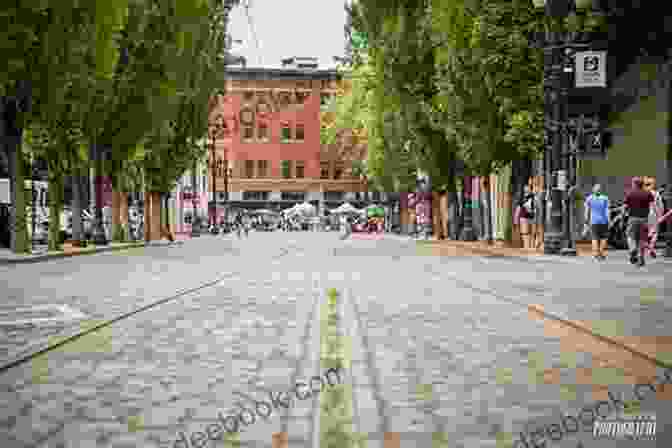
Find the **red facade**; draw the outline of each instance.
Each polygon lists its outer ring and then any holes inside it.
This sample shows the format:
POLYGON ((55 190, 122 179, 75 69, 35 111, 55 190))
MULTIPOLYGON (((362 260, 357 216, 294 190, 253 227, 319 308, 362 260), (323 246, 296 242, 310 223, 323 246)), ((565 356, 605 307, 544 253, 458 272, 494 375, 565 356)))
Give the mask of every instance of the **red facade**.
POLYGON ((322 146, 320 142, 322 104, 338 91, 337 72, 328 70, 238 69, 230 71, 225 92, 212 99, 210 121, 223 127, 216 140, 215 152, 209 154, 209 190, 213 191, 213 166, 216 185, 217 216, 222 215, 225 197, 224 192, 228 185, 228 205, 235 208, 269 207, 279 209, 291 206, 293 202, 309 201, 316 205, 323 203, 325 207, 338 206, 350 193, 364 190, 362 179, 351 177, 349 162, 339 159, 339 152, 322 146), (229 174, 227 179, 224 169, 225 161, 229 162, 229 174))

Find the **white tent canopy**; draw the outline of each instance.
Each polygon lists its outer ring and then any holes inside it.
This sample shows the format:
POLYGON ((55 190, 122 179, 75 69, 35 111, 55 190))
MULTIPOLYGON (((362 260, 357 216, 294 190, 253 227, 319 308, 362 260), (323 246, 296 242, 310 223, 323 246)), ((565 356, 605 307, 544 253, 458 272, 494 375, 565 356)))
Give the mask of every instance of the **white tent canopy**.
POLYGON ((258 209, 260 210, 255 210, 254 213, 260 215, 277 215, 277 212, 267 209, 258 209))
POLYGON ((282 211, 286 215, 294 215, 311 216, 316 214, 316 210, 315 206, 311 205, 310 203, 304 202, 305 203, 298 204, 290 208, 282 211))
POLYGON ((331 211, 332 214, 353 214, 358 213, 361 211, 360 210, 351 205, 349 202, 346 202, 337 208, 331 211))

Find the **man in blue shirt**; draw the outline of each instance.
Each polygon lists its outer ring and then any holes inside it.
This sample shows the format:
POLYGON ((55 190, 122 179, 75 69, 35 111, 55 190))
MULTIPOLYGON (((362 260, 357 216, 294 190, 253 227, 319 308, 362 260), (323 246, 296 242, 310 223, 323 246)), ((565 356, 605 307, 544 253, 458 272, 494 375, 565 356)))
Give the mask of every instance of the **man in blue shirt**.
POLYGON ((609 219, 609 201, 607 196, 601 190, 601 184, 596 184, 593 188, 593 193, 585 200, 585 217, 586 227, 590 224, 592 232, 592 246, 595 259, 599 261, 606 259, 609 219))

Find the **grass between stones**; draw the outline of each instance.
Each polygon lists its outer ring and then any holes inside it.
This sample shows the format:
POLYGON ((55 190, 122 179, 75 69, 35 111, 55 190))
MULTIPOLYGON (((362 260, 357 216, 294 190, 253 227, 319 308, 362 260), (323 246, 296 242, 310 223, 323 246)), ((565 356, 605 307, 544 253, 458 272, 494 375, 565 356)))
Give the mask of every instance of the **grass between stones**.
MULTIPOLYGON (((71 341, 57 348, 50 352, 46 352, 39 355, 31 361, 32 375, 32 380, 34 384, 45 384, 49 382, 49 369, 48 356, 57 353, 74 354, 109 353, 113 351, 112 343, 113 339, 111 327, 106 326, 71 341)), ((79 323, 81 332, 87 331, 105 322, 102 320, 84 320, 79 323)), ((53 345, 62 342, 67 338, 58 336, 49 338, 49 345, 53 345)))
MULTIPOLYGON (((328 387, 320 395, 320 448, 365 448, 365 440, 353 431, 353 418, 352 385, 348 384, 341 384, 328 387)), ((339 323, 342 318, 338 313, 339 293, 333 288, 327 291, 328 301, 320 307, 320 361, 322 370, 333 368, 340 369, 349 369, 351 365, 351 357, 346 346, 345 338, 339 334, 339 323)))

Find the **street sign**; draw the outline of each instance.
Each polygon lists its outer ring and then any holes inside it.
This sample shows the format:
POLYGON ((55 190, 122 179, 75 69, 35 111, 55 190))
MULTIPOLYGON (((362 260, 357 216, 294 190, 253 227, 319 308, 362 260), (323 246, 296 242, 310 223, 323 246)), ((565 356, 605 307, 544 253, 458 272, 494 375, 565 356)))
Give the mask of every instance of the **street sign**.
POLYGON ((582 52, 577 52, 575 56, 576 65, 575 78, 575 84, 577 88, 592 87, 606 87, 606 51, 586 51, 582 52))
POLYGON ((599 130, 592 130, 584 133, 584 149, 579 154, 580 158, 586 160, 602 160, 606 159, 606 155, 607 149, 610 145, 611 133, 599 130))

